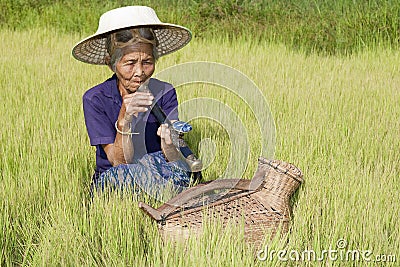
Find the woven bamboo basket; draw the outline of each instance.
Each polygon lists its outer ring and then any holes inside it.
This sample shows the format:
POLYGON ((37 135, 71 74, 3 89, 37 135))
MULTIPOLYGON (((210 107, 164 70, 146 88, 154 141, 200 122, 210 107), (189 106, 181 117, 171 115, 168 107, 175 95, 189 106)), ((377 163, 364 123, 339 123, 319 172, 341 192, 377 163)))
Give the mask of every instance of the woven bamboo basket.
POLYGON ((301 171, 293 165, 279 160, 267 160, 260 157, 257 171, 252 179, 221 179, 195 186, 179 194, 161 206, 155 209, 144 203, 139 203, 139 207, 157 222, 161 233, 163 237, 178 240, 185 239, 191 235, 196 235, 202 232, 205 218, 216 218, 224 225, 232 222, 244 225, 245 240, 249 243, 258 246, 263 242, 267 233, 271 237, 275 236, 278 231, 283 234, 288 232, 291 214, 290 198, 303 181, 303 176, 301 171))

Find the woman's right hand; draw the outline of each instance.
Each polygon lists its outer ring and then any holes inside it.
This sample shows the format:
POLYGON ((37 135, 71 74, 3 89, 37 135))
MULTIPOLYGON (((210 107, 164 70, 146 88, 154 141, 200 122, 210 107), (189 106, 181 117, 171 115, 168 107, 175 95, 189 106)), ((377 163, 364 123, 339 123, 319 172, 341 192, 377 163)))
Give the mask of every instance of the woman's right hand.
POLYGON ((123 105, 125 109, 125 114, 124 119, 128 121, 132 121, 133 117, 137 117, 140 112, 146 112, 152 104, 154 99, 154 97, 151 93, 147 92, 135 92, 133 93, 124 95, 123 98, 123 105))

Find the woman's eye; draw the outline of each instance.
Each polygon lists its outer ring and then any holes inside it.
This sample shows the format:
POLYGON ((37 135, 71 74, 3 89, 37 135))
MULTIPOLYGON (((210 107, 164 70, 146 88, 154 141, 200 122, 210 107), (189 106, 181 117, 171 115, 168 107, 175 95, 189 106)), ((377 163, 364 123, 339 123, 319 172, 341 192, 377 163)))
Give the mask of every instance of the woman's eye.
POLYGON ((126 65, 135 65, 136 63, 136 61, 127 61, 123 64, 126 65))

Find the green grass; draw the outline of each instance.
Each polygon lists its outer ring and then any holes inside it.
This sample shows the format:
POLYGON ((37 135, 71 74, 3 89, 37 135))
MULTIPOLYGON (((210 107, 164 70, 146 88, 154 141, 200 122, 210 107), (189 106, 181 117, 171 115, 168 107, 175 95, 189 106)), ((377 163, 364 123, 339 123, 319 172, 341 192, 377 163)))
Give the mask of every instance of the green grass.
POLYGON ((100 15, 113 8, 130 5, 145 5, 153 7, 162 21, 183 25, 191 29, 196 38, 212 38, 226 36, 233 40, 239 38, 266 40, 274 42, 279 42, 293 49, 330 55, 335 54, 349 54, 381 45, 395 48, 399 48, 399 26, 400 2, 392 0, 339 0, 335 1, 317 0, 312 1, 306 0, 218 0, 214 1, 198 0, 144 0, 140 1, 120 0, 107 1, 95 0, 78 0, 74 1, 62 0, 0 0, 0 27, 12 29, 29 29, 33 27, 51 27, 63 32, 72 33, 81 32, 91 34, 96 31, 100 15))
MULTIPOLYGON (((1 201, 0 265, 21 265, 44 266, 63 265, 146 266, 266 266, 266 262, 257 261, 253 251, 241 241, 243 237, 228 228, 225 233, 220 226, 210 227, 202 237, 190 239, 186 245, 161 242, 156 225, 137 209, 137 202, 128 196, 121 197, 114 195, 96 198, 89 208, 88 189, 94 165, 94 149, 90 147, 86 133, 81 105, 82 94, 90 87, 106 79, 111 73, 104 67, 86 65, 76 61, 70 55, 71 47, 84 36, 61 34, 51 30, 11 31, 0 31, 2 56, 0 85, 1 113, 0 148, 0 197, 1 201)), ((276 239, 270 245, 271 249, 305 250, 312 249, 319 251, 335 247, 337 239, 347 239, 349 249, 372 250, 374 254, 392 254, 400 257, 399 215, 400 137, 400 90, 400 54, 394 50, 379 48, 344 57, 308 55, 264 42, 255 44, 245 40, 230 42, 219 39, 207 42, 195 39, 189 46, 178 52, 160 59, 157 66, 157 72, 178 63, 193 61, 212 61, 224 63, 242 72, 255 82, 268 100, 276 125, 276 143, 275 158, 291 162, 303 170, 305 182, 296 195, 294 201, 294 216, 288 243, 276 239)), ((236 96, 216 86, 191 86, 178 88, 178 96, 181 101, 203 96, 222 100, 243 118, 249 118, 243 125, 250 133, 250 164, 243 175, 247 178, 253 172, 260 145, 257 131, 250 130, 255 118, 243 115, 251 110, 236 96)), ((193 147, 204 138, 210 138, 217 147, 203 146, 216 153, 215 160, 205 172, 206 180, 219 176, 227 164, 227 156, 232 146, 224 128, 216 122, 200 119, 194 122, 195 130, 187 136, 193 147)), ((362 262, 327 261, 327 265, 344 266, 362 265, 362 262)), ((290 262, 292 266, 303 265, 320 266, 321 262, 290 262)), ((275 260, 272 265, 278 266, 288 264, 275 260)))

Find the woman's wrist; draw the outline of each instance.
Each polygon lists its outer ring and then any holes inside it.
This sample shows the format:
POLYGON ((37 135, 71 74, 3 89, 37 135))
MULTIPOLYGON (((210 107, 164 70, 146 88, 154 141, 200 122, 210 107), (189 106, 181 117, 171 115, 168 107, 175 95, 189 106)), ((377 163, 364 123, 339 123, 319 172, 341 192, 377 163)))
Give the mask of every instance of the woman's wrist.
POLYGON ((127 122, 132 123, 133 119, 137 116, 125 114, 123 118, 123 120, 127 122))
POLYGON ((118 118, 117 122, 118 122, 117 124, 120 130, 125 131, 131 128, 132 124, 132 121, 130 121, 126 120, 123 116, 123 118, 118 118))
POLYGON ((127 121, 123 119, 119 120, 119 118, 115 123, 115 128, 117 132, 118 133, 122 135, 127 135, 132 136, 130 135, 139 134, 137 133, 132 132, 132 122, 127 121))

